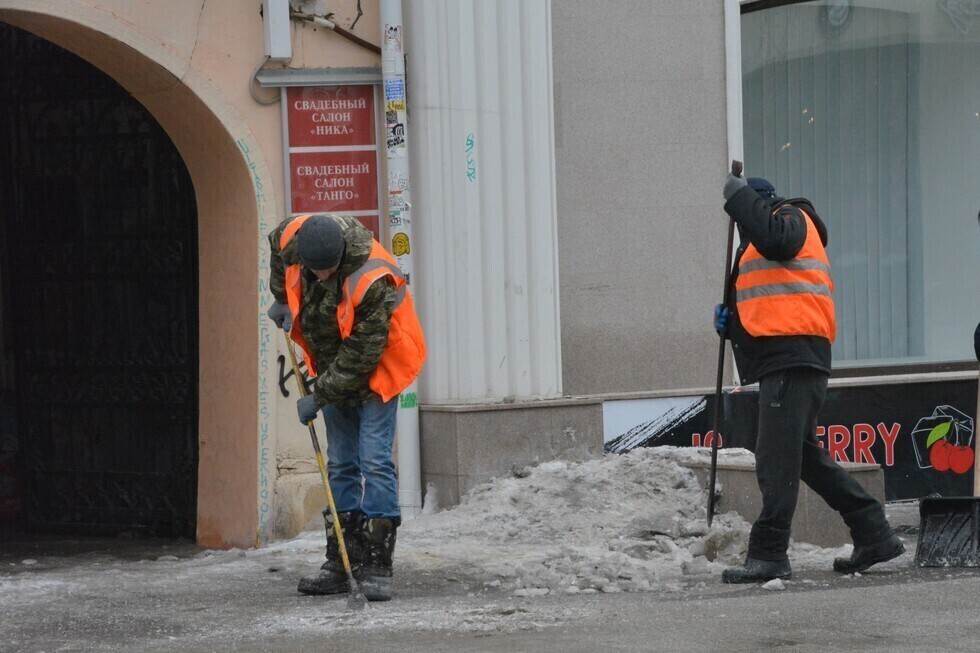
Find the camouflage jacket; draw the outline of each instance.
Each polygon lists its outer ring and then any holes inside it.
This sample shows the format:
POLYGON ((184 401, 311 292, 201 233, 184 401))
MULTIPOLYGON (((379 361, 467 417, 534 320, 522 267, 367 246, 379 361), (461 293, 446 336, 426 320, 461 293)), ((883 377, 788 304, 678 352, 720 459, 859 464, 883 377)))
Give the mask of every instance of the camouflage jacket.
MULTIPOLYGON (((342 282, 368 260, 373 242, 372 234, 355 218, 330 215, 342 226, 346 247, 338 272, 325 281, 319 281, 309 270, 303 269, 302 280, 303 287, 299 321, 304 337, 310 348, 319 372, 314 385, 313 393, 319 406, 330 404, 341 407, 355 407, 367 401, 381 399, 368 387, 368 379, 377 366, 387 344, 391 316, 396 298, 394 285, 386 277, 371 285, 355 312, 352 332, 346 340, 342 340, 337 319, 337 306, 342 295, 342 282)), ((285 249, 280 249, 281 234, 292 219, 286 219, 269 236, 271 259, 270 289, 277 302, 286 303, 285 282, 285 267, 296 261, 296 238, 292 239, 285 249)))

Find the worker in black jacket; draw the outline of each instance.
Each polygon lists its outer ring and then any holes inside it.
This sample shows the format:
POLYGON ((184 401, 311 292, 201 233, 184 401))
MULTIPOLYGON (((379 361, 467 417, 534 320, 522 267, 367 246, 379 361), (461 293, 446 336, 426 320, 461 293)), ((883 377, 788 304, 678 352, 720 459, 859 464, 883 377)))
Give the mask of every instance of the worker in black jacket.
POLYGON ((737 224, 740 240, 731 280, 730 304, 715 308, 715 328, 730 339, 743 384, 759 383, 759 428, 756 445, 756 469, 763 502, 762 512, 752 527, 745 564, 723 570, 725 583, 745 583, 790 577, 791 569, 787 554, 791 526, 801 479, 839 513, 849 527, 855 547, 851 557, 834 559, 834 570, 843 573, 859 572, 904 553, 903 545, 890 526, 881 505, 817 443, 816 420, 826 394, 831 364, 831 347, 836 331, 829 260, 826 253, 827 229, 808 200, 777 198, 774 187, 767 180, 729 174, 724 189, 725 210, 737 224))

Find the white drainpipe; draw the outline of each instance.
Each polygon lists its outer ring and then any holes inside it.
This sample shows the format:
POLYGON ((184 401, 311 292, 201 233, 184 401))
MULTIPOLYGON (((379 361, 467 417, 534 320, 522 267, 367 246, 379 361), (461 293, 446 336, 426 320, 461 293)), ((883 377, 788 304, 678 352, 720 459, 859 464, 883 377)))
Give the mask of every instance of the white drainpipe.
MULTIPOLYGON (((385 143, 387 154, 388 183, 387 202, 391 238, 390 249, 411 284, 414 272, 412 249, 416 243, 412 236, 411 213, 411 199, 406 112, 404 38, 401 0, 380 0, 382 68, 385 108, 385 143)), ((419 437, 418 384, 416 380, 401 395, 397 418, 397 461, 399 480, 399 505, 403 520, 411 520, 420 514, 422 505, 419 437)))

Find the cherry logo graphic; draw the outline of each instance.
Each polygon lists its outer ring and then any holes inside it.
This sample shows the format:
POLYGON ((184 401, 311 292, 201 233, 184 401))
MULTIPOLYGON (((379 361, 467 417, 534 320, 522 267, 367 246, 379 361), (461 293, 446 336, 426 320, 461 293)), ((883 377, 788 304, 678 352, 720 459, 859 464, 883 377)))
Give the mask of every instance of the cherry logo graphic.
POLYGON ((960 443, 960 432, 961 426, 958 420, 954 418, 949 421, 936 425, 930 432, 926 441, 926 447, 929 451, 929 460, 932 467, 939 472, 951 471, 957 474, 964 474, 972 468, 974 463, 974 451, 970 446, 960 443), (955 444, 949 443, 950 436, 952 436, 955 444))
POLYGON ((949 464, 952 471, 958 474, 964 474, 972 468, 974 463, 974 453, 971 447, 963 445, 952 447, 949 453, 949 464))
POLYGON ((949 470, 951 466, 950 459, 950 453, 953 447, 949 443, 944 440, 939 440, 930 447, 930 452, 929 459, 932 466, 936 471, 944 472, 949 470))

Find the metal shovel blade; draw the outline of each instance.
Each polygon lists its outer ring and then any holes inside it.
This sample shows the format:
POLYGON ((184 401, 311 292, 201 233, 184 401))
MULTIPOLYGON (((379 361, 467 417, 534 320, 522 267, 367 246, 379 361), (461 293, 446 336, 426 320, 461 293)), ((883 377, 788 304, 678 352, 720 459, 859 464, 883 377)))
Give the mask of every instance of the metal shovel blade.
POLYGON ((350 593, 349 591, 347 606, 348 610, 359 611, 365 609, 368 603, 367 599, 358 586, 357 582, 353 578, 349 578, 349 583, 350 593))
POLYGON ((923 498, 920 503, 920 527, 915 562, 918 567, 980 567, 980 497, 945 497, 941 498, 923 498))

